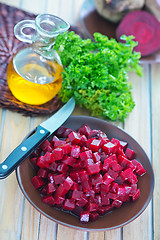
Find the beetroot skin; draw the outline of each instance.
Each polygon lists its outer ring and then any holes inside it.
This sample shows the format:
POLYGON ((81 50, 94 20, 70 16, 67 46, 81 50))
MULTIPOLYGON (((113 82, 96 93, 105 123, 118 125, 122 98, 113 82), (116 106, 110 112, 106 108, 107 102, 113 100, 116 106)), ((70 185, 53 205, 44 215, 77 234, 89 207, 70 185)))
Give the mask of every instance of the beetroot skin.
POLYGON ((156 18, 156 17, 151 14, 147 12, 142 10, 137 10, 139 11, 134 11, 127 14, 122 20, 118 26, 116 30, 116 34, 118 42, 119 41, 123 41, 119 38, 123 35, 130 36, 128 35, 132 35, 136 38, 134 40, 138 42, 138 45, 133 49, 136 51, 141 53, 141 56, 146 56, 151 54, 160 49, 160 40, 159 42, 160 36, 160 23, 156 18))
POLYGON ((123 203, 137 200, 140 196, 140 191, 137 184, 139 177, 145 174, 145 170, 142 165, 135 159, 136 153, 131 149, 127 147, 128 143, 114 138, 110 141, 105 134, 98 130, 93 130, 87 125, 83 125, 77 132, 63 127, 59 129, 50 141, 46 140, 44 142, 32 155, 30 160, 35 168, 36 174, 31 180, 34 187, 40 191, 43 203, 62 209, 64 211, 69 211, 77 215, 82 223, 86 223, 90 221, 96 221, 97 219, 115 208, 120 208, 123 203))

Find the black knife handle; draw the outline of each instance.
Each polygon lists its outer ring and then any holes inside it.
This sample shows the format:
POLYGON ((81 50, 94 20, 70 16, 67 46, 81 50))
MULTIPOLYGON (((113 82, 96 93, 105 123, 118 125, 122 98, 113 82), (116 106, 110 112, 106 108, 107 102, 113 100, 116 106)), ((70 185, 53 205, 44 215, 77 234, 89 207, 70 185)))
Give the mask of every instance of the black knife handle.
POLYGON ((0 165, 0 179, 2 179, 6 177, 11 173, 31 154, 35 149, 37 147, 45 140, 50 133, 49 131, 44 128, 40 126, 38 126, 35 131, 36 132, 24 141, 10 153, 10 154, 0 165))

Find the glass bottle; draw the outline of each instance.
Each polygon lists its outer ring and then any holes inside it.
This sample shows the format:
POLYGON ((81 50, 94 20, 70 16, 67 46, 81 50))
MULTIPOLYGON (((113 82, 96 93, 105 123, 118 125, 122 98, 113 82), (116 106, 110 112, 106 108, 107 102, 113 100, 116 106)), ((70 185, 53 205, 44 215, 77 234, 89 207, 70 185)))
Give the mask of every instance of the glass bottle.
POLYGON ((56 37, 60 34, 68 30, 70 26, 67 22, 56 16, 48 14, 40 14, 33 20, 24 20, 18 23, 14 28, 14 33, 17 39, 30 44, 22 49, 13 57, 8 66, 7 71, 7 80, 9 88, 14 96, 20 101, 28 104, 37 105, 43 104, 49 101, 57 94, 61 87, 62 83, 62 71, 63 67, 61 61, 57 52, 53 50, 53 46, 55 42, 56 37), (25 32, 31 28, 35 33, 28 34, 25 32))

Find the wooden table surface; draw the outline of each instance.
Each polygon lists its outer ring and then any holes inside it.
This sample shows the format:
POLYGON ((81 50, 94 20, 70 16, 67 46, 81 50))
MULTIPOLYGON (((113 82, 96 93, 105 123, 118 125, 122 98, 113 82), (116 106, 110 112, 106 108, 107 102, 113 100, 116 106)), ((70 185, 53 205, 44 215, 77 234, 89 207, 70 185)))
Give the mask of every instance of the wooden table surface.
MULTIPOLYGON (((155 186, 153 199, 143 214, 131 223, 122 228, 110 231, 102 232, 88 232, 74 230, 57 224, 49 220, 32 207, 30 203, 26 200, 18 186, 15 173, 13 173, 7 178, 0 181, 0 240, 82 240, 130 240, 160 240, 160 163, 159 159, 160 153, 160 92, 160 63, 142 64, 144 73, 142 78, 137 77, 134 73, 129 73, 129 80, 133 86, 133 95, 136 105, 132 113, 130 114, 122 127, 133 137, 135 138, 144 149, 150 158, 155 174, 155 186)), ((47 117, 24 117, 23 115, 4 109, 0 109, 0 157, 1 161, 6 158, 11 151, 19 144, 28 132, 44 120, 47 117)), ((43 13, 51 13, 59 16, 69 21, 72 25, 77 23, 79 17, 79 13, 84 0, 33 0, 5 0, 0 1, 9 5, 18 7, 22 9, 36 14, 43 13)), ((73 114, 89 114, 81 109, 76 108, 73 114)))

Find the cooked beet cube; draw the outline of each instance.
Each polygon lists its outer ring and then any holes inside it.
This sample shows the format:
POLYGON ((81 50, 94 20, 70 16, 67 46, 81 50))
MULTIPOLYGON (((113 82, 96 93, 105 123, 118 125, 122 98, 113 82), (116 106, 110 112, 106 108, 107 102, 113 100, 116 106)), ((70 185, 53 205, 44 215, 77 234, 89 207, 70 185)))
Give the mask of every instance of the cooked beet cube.
POLYGON ((140 197, 140 190, 138 188, 135 193, 132 197, 132 200, 135 201, 140 197))
POLYGON ((63 137, 63 135, 66 129, 64 126, 60 126, 56 132, 56 135, 59 137, 63 137))
POLYGON ((43 196, 42 199, 43 203, 53 206, 51 205, 55 205, 55 200, 53 196, 51 195, 46 195, 48 196, 43 196))
POLYGON ((112 154, 116 153, 117 148, 116 145, 112 144, 114 143, 109 142, 103 145, 103 151, 107 154, 112 154))
POLYGON ((126 188, 124 187, 119 187, 117 194, 117 197, 120 201, 125 202, 127 200, 128 196, 126 194, 126 188))
POLYGON ((88 139, 91 138, 95 137, 98 138, 99 136, 99 130, 93 129, 95 130, 91 130, 88 135, 88 139))
POLYGON ((63 204, 65 200, 65 197, 63 197, 56 195, 55 198, 55 202, 56 206, 60 208, 63 204))
POLYGON ((101 187, 100 185, 101 192, 105 191, 103 192, 109 192, 111 185, 112 184, 106 184, 102 182, 101 187))
POLYGON ((55 184, 53 183, 48 183, 47 188, 47 194, 51 194, 55 192, 56 190, 55 184))
POLYGON ((90 158, 91 160, 92 156, 92 151, 90 150, 82 152, 79 154, 79 155, 82 161, 83 161, 90 158))
POLYGON ((31 180, 31 182, 36 189, 40 188, 41 187, 45 184, 45 182, 42 178, 38 176, 34 176, 31 180))
POLYGON ((114 171, 111 169, 109 169, 107 173, 115 180, 118 176, 118 173, 114 171))
POLYGON ((48 168, 49 167, 49 163, 46 161, 44 156, 40 156, 37 160, 37 165, 41 168, 48 168))
POLYGON ((54 163, 51 163, 48 169, 54 172, 56 171, 58 164, 56 162, 52 162, 54 163))
POLYGON ((133 159, 133 158, 135 154, 135 152, 129 148, 127 148, 125 152, 126 157, 129 159, 133 159))
POLYGON ((99 173, 95 174, 97 175, 91 176, 90 180, 91 184, 95 186, 96 185, 100 185, 102 182, 102 175, 99 173))
POLYGON ((117 198, 118 194, 117 193, 113 193, 109 191, 107 194, 108 198, 114 200, 117 198))
POLYGON ((120 141, 118 139, 113 138, 111 139, 111 143, 112 143, 117 146, 117 150, 118 149, 122 146, 120 146, 120 141))
POLYGON ((118 163, 116 162, 118 161, 113 160, 110 165, 113 171, 118 172, 120 169, 120 167, 118 163))
POLYGON ((104 171, 108 171, 111 165, 112 160, 111 156, 105 159, 104 160, 103 166, 102 169, 104 171))
POLYGON ((71 157, 66 155, 63 159, 63 163, 68 164, 66 165, 73 166, 75 164, 76 160, 75 158, 71 157))
POLYGON ((73 184, 73 180, 69 177, 68 176, 62 184, 61 183, 56 192, 56 195, 63 197, 64 197, 67 192, 69 191, 73 184))
POLYGON ((123 172, 122 171, 120 175, 124 180, 128 180, 130 183, 134 184, 132 183, 137 183, 137 176, 131 171, 133 170, 129 168, 127 170, 126 168, 123 172))
POLYGON ((73 189, 72 196, 71 198, 75 200, 80 200, 82 198, 83 192, 82 191, 74 190, 73 189))
POLYGON ((63 208, 64 210, 68 210, 72 211, 75 207, 75 200, 71 199, 66 199, 63 205, 63 208))
POLYGON ((31 156, 34 157, 38 158, 41 154, 41 150, 42 151, 40 147, 36 148, 32 153, 31 156))
POLYGON ((62 136, 63 138, 67 138, 69 134, 73 131, 71 128, 66 128, 65 131, 64 131, 62 136))
POLYGON ((85 135, 88 136, 88 135, 91 130, 91 127, 90 129, 89 125, 86 124, 82 126, 78 129, 78 131, 81 135, 85 135))
POLYGON ((44 178, 47 178, 48 176, 49 170, 45 168, 40 168, 37 173, 37 176, 44 178))
POLYGON ((145 174, 146 172, 146 171, 142 165, 141 163, 140 163, 135 159, 131 161, 133 165, 134 165, 136 169, 135 168, 135 172, 141 176, 145 174))
POLYGON ((93 212, 98 210, 98 204, 93 202, 88 202, 86 206, 86 210, 90 212, 93 212))
POLYGON ((119 186, 118 183, 114 182, 112 182, 110 190, 110 192, 115 193, 119 192, 118 191, 119 186))
POLYGON ((53 163, 55 161, 53 153, 48 152, 46 153, 45 153, 44 157, 46 162, 51 163, 53 163))
POLYGON ((56 148, 60 146, 65 144, 67 142, 63 140, 58 140, 60 139, 54 141, 54 148, 56 148))
POLYGON ((32 157, 34 158, 30 158, 30 161, 33 166, 33 167, 37 167, 37 157, 32 157))
POLYGON ((136 193, 137 189, 137 184, 135 183, 136 184, 131 184, 130 196, 134 195, 136 193))
POLYGON ((93 221, 91 222, 98 220, 99 216, 98 212, 91 212, 90 215, 90 221, 93 221))
POLYGON ((82 211, 80 215, 80 222, 86 223, 89 222, 90 214, 88 211, 82 211))
POLYGON ((68 167, 65 163, 62 163, 58 164, 57 168, 57 172, 66 173, 68 171, 68 167))
POLYGON ((122 149, 125 149, 127 147, 128 143, 124 141, 120 141, 120 145, 122 149))
POLYGON ((102 167, 101 162, 99 162, 89 165, 86 166, 87 173, 90 175, 92 175, 100 172, 102 167))
POLYGON ((72 145, 71 150, 71 157, 75 158, 79 158, 80 152, 80 146, 76 145, 72 145))
POLYGON ((54 149, 53 148, 51 144, 48 140, 45 140, 40 146, 40 147, 44 152, 48 152, 46 151, 50 152, 54 149))
POLYGON ((63 183, 65 179, 65 175, 63 174, 57 174, 53 176, 54 181, 56 185, 59 184, 63 183))
POLYGON ((88 139, 86 143, 86 148, 87 146, 90 150, 90 146, 92 142, 95 138, 91 138, 89 139, 88 139))
POLYGON ((80 141, 80 137, 78 133, 73 131, 68 135, 68 137, 69 139, 72 144, 79 144, 80 141))
POLYGON ((57 141, 60 139, 58 137, 54 135, 52 138, 51 143, 53 147, 56 140, 57 141))
POLYGON ((101 203, 103 206, 110 205, 110 199, 107 194, 102 194, 101 197, 101 203))
POLYGON ((84 196, 83 196, 80 198, 81 199, 76 201, 76 205, 80 207, 84 207, 88 202, 87 198, 84 196))
POLYGON ((106 206, 101 206, 98 208, 98 212, 100 216, 102 216, 106 214, 106 213, 111 211, 111 210, 114 208, 110 205, 106 206))
POLYGON ((92 159, 87 159, 84 161, 84 165, 85 169, 88 165, 93 165, 94 164, 94 160, 92 159))
POLYGON ((113 179, 108 173, 105 173, 103 177, 103 182, 105 185, 109 185, 110 183, 114 181, 114 177, 113 179))
POLYGON ((94 152, 92 155, 93 158, 95 162, 99 162, 101 160, 101 156, 100 156, 99 152, 94 152))
POLYGON ((63 149, 59 147, 57 147, 57 148, 53 150, 53 156, 54 160, 61 160, 63 157, 64 156, 63 149))
POLYGON ((83 146, 85 146, 87 141, 87 137, 85 135, 81 135, 80 137, 80 141, 78 145, 83 146))
POLYGON ((117 208, 121 207, 121 206, 123 202, 117 199, 115 199, 112 203, 112 207, 116 207, 117 208))
POLYGON ((95 152, 96 152, 100 149, 101 145, 101 140, 97 139, 93 139, 93 140, 90 145, 90 149, 95 152))
POLYGON ((70 172, 70 176, 76 183, 80 183, 81 181, 79 174, 80 170, 77 170, 70 172))

